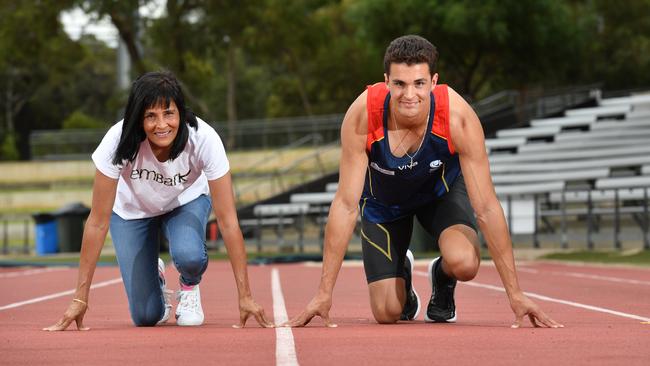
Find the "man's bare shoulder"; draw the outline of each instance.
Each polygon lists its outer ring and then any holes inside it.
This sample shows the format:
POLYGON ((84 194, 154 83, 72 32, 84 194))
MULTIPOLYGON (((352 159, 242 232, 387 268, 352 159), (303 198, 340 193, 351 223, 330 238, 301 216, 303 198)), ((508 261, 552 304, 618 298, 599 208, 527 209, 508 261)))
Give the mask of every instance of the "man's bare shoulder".
POLYGON ((368 119, 367 114, 367 90, 363 91, 349 107, 344 118, 342 129, 345 129, 349 131, 354 131, 355 134, 365 135, 367 131, 367 123, 368 119))
POLYGON ((479 119, 472 107, 462 96, 449 86, 449 123, 450 133, 456 149, 460 152, 464 151, 469 146, 479 143, 474 138, 483 139, 482 127, 479 119))
POLYGON ((472 109, 465 99, 451 87, 448 87, 449 106, 450 118, 461 118, 468 113, 472 109))

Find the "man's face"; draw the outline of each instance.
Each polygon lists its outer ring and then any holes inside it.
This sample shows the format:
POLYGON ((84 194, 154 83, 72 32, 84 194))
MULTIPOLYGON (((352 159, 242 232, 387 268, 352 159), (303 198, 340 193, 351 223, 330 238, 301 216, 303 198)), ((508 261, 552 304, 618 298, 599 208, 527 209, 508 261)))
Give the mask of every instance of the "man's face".
POLYGON ((427 62, 410 65, 403 63, 393 63, 390 67, 390 75, 384 74, 386 83, 390 91, 392 104, 398 114, 405 117, 415 117, 424 110, 429 110, 430 94, 437 82, 438 74, 431 76, 427 62))
POLYGON ((148 140, 154 149, 160 149, 165 150, 171 148, 173 142, 177 134, 180 120, 179 112, 173 99, 166 109, 161 103, 145 110, 143 120, 143 127, 148 140))

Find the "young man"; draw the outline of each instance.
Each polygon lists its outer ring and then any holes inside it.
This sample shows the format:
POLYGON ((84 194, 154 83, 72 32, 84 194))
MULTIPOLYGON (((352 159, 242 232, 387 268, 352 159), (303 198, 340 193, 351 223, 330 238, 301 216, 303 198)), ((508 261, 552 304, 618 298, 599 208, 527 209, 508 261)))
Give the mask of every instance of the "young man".
POLYGON ((492 184, 481 124, 471 107, 453 90, 445 85, 437 85, 438 75, 435 71, 437 52, 434 46, 422 37, 410 35, 395 39, 387 48, 384 59, 385 81, 368 87, 352 104, 346 114, 341 128, 342 152, 339 187, 331 207, 325 235, 325 247, 321 280, 318 292, 303 312, 285 324, 289 326, 304 326, 315 316, 322 316, 327 326, 336 326, 328 319, 333 289, 352 232, 360 211, 362 224, 362 249, 372 311, 377 322, 384 323, 415 319, 419 311, 420 301, 411 284, 413 255, 408 250, 414 215, 438 242, 442 256, 430 262, 429 273, 432 295, 426 310, 425 320, 431 322, 454 322, 456 318, 454 295, 455 281, 470 281, 477 273, 480 261, 475 213, 508 296, 515 318, 512 327, 520 327, 526 314, 534 326, 562 327, 524 295, 518 284, 511 243, 504 216, 492 184))

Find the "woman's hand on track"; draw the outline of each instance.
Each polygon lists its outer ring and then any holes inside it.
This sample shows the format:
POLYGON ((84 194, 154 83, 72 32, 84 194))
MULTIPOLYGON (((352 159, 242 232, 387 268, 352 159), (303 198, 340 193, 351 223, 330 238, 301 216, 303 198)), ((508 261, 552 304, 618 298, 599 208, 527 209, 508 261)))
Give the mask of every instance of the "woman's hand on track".
POLYGON ((74 320, 77 326, 77 330, 84 331, 91 329, 84 326, 83 323, 83 319, 88 308, 87 304, 80 302, 76 301, 72 301, 65 312, 62 318, 55 324, 42 329, 48 331, 62 331, 67 329, 74 320))

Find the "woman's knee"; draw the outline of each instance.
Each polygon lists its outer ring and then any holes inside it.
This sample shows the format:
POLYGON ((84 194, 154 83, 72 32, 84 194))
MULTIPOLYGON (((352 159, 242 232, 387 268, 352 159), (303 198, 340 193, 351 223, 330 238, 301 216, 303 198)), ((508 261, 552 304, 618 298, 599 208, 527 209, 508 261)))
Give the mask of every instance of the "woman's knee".
POLYGON ((203 273, 207 265, 208 259, 206 252, 197 252, 193 253, 184 253, 181 255, 175 255, 174 262, 179 272, 194 275, 199 275, 203 273))
POLYGON ((163 315, 164 310, 163 306, 157 309, 148 309, 144 307, 132 309, 131 314, 132 320, 135 326, 140 327, 146 327, 155 326, 159 322, 163 315))

